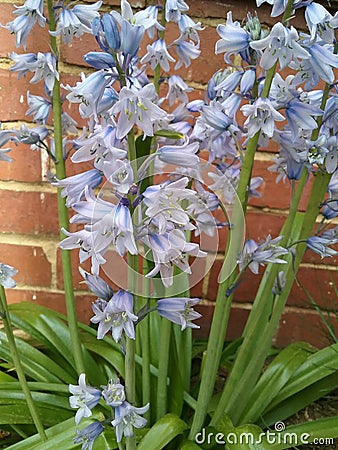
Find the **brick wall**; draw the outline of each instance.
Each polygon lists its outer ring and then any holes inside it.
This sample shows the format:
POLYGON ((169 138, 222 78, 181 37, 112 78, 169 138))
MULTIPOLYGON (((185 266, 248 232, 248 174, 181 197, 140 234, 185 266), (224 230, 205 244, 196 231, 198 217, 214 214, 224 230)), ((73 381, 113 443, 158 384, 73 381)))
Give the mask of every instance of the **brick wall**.
MULTIPOLYGON (((44 153, 30 150, 25 146, 20 145, 12 149, 13 163, 0 163, 0 261, 14 266, 20 271, 17 277, 18 287, 8 292, 9 302, 30 301, 45 305, 64 312, 63 287, 60 252, 57 247, 59 241, 55 191, 45 179, 50 164, 44 153)), ((218 37, 215 30, 217 23, 224 22, 228 10, 233 10, 233 17, 240 20, 249 11, 255 11, 255 4, 253 0, 242 2, 234 0, 190 0, 191 16, 202 21, 205 29, 202 33, 201 57, 187 69, 182 69, 178 72, 185 80, 191 82, 196 90, 192 96, 202 98, 204 88, 210 76, 224 64, 222 55, 214 56, 214 46, 218 37)), ((276 184, 274 175, 267 171, 276 148, 270 147, 258 154, 253 173, 264 177, 265 181, 262 190, 263 198, 250 200, 247 227, 252 238, 264 238, 268 233, 276 237, 288 212, 290 188, 282 183, 276 184)), ((17 75, 9 72, 11 63, 8 54, 12 51, 23 52, 15 48, 14 39, 5 29, 0 28, 0 119, 4 128, 10 128, 20 123, 26 123, 30 121, 25 114, 27 108, 25 91, 29 90, 33 94, 42 94, 42 85, 29 84, 29 78, 17 79, 17 75)), ((303 288, 295 284, 289 299, 275 343, 282 346, 294 340, 306 340, 317 345, 325 344, 325 333, 322 329, 320 317, 311 307, 303 288)), ((335 287, 338 283, 337 258, 323 260, 307 252, 298 274, 301 284, 324 310, 328 307, 334 310, 337 298, 335 287)), ((79 79, 79 73, 85 69, 81 54, 97 48, 94 38, 86 35, 69 47, 62 45, 60 63, 61 82, 72 84, 79 79)), ((260 277, 248 273, 245 280, 236 291, 228 337, 233 338, 240 334, 259 283, 260 277)), ((204 279, 192 288, 192 294, 203 298, 201 310, 205 317, 200 334, 206 334, 216 294, 218 272, 222 263, 221 253, 215 256, 215 263, 204 279)), ((91 314, 90 302, 94 299, 85 289, 78 273, 78 256, 75 250, 72 255, 74 270, 74 283, 76 290, 76 298, 80 320, 87 322, 91 314)), ((28 38, 27 52, 49 51, 47 31, 37 26, 28 38)), ((16 0, 1 1, 0 23, 5 24, 13 19, 12 12, 16 0)), ((262 22, 271 25, 270 6, 259 8, 259 15, 262 22)), ((219 231, 220 251, 225 248, 226 231, 219 231)), ((69 110, 81 126, 82 122, 75 107, 69 110)), ((144 7, 145 1, 138 0, 131 2, 135 7, 144 7)), ((106 1, 106 8, 119 4, 118 0, 106 1)), ((81 168, 68 166, 68 175, 81 168)), ((304 21, 300 18, 299 27, 304 26, 304 21)), ((168 34, 173 36, 174 31, 169 29, 168 34)))

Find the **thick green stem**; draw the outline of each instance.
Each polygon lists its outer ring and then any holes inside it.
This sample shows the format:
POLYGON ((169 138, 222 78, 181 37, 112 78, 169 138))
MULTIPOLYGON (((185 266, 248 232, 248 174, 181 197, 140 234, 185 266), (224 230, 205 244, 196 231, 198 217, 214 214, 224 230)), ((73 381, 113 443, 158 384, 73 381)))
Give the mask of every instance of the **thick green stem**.
POLYGON ((158 420, 165 415, 167 408, 167 381, 168 375, 169 355, 170 339, 172 328, 172 323, 169 321, 163 318, 161 323, 160 340, 160 346, 159 365, 158 370, 157 393, 157 420, 158 420))
POLYGON ((27 382, 21 362, 19 353, 16 345, 12 327, 11 325, 9 311, 5 292, 4 287, 0 284, 0 297, 1 305, 0 303, 1 310, 0 312, 4 327, 5 332, 7 337, 8 345, 11 353, 18 378, 27 403, 27 405, 34 423, 42 441, 47 441, 47 437, 43 426, 38 413, 35 407, 33 399, 29 388, 27 382))
MULTIPOLYGON (((83 350, 79 333, 78 322, 73 286, 72 274, 71 255, 69 250, 62 250, 62 262, 66 307, 71 343, 75 364, 78 374, 83 373, 85 369, 83 354, 83 350)), ((64 179, 66 176, 65 163, 63 157, 62 126, 61 112, 62 114, 61 103, 60 84, 59 80, 55 80, 52 96, 53 108, 54 136, 56 164, 56 175, 58 179, 64 179)), ((61 189, 59 188, 57 193, 59 222, 60 228, 68 229, 68 210, 65 203, 65 199, 61 197, 61 189)), ((52 0, 48 0, 49 22, 49 27, 50 31, 55 31, 55 20, 52 0)), ((56 37, 50 35, 50 43, 52 50, 56 57, 58 53, 56 37)), ((67 237, 60 231, 60 239, 67 237)))
MULTIPOLYGON (((135 372, 135 354, 136 350, 135 345, 135 340, 126 337, 126 344, 125 367, 125 385, 126 397, 127 401, 131 404, 135 404, 136 398, 135 372)), ((126 438, 126 450, 136 450, 136 438, 134 434, 132 437, 126 438)))

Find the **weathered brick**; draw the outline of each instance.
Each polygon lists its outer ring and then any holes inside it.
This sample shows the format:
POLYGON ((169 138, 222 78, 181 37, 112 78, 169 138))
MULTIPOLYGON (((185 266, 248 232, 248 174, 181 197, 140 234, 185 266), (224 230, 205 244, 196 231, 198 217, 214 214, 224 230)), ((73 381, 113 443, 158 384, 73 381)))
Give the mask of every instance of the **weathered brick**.
POLYGON ((2 232, 11 233, 34 234, 59 234, 59 229, 57 216, 56 195, 47 193, 0 190, 0 201, 1 207, 0 211, 1 223, 1 228, 2 232))
POLYGON ((41 168, 40 151, 31 151, 28 146, 20 143, 17 147, 13 142, 5 145, 13 150, 8 155, 14 160, 10 163, 4 163, 0 164, 0 180, 12 180, 26 182, 41 182, 41 168))
POLYGON ((32 286, 50 286, 51 282, 51 265, 47 259, 45 254, 42 248, 36 246, 32 247, 24 245, 0 244, 1 261, 16 268, 19 272, 15 277, 16 283, 32 286))
POLYGON ((33 74, 29 73, 26 77, 17 78, 17 74, 0 68, 0 115, 2 121, 27 120, 27 116, 25 114, 28 108, 26 100, 26 95, 27 91, 35 95, 43 95, 43 87, 41 83, 37 84, 32 84, 28 81, 32 78, 33 74))

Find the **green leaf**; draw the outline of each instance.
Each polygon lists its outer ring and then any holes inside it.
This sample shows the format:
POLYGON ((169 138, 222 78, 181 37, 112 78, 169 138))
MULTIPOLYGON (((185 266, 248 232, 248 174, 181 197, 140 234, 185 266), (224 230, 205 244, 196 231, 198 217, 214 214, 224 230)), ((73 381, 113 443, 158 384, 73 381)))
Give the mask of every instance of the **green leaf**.
POLYGON ((267 411, 269 411, 276 407, 278 404, 308 387, 320 380, 325 378, 334 373, 338 370, 338 344, 334 344, 330 346, 318 351, 307 358, 300 367, 296 370, 283 389, 278 394, 273 401, 267 411))
POLYGON ((180 450, 201 450, 202 448, 194 442, 192 441, 186 441, 180 446, 180 450))
POLYGON ((178 132, 173 130, 162 129, 155 132, 154 135, 157 136, 163 137, 176 140, 183 139, 184 139, 184 134, 178 132))
MULTIPOLYGON (((71 383, 73 379, 65 370, 48 357, 31 345, 18 338, 15 339, 20 356, 21 362, 27 375, 32 378, 38 381, 55 382, 62 382, 71 383)), ((6 334, 0 331, 0 338, 1 342, 0 351, 0 357, 9 362, 13 361, 8 347, 6 334)))
MULTIPOLYGON (((5 404, 0 404, 0 425, 17 424, 32 424, 33 421, 25 400, 13 400, 5 404)), ((48 427, 54 425, 74 416, 74 412, 48 404, 43 403, 36 400, 35 404, 43 425, 48 427)))
POLYGON ((258 381, 251 394, 246 407, 240 419, 240 423, 255 423, 282 388, 286 385, 293 374, 302 364, 307 359, 312 348, 306 343, 300 342, 296 342, 283 349, 272 361, 258 381))
POLYGON ((159 420, 153 426, 144 437, 139 444, 137 448, 139 450, 160 450, 162 449, 177 436, 183 433, 187 428, 186 423, 177 416, 172 414, 167 414, 159 420))
POLYGON ((304 408, 308 405, 323 397, 338 388, 338 371, 300 391, 296 394, 286 399, 264 414, 262 418, 257 423, 258 425, 266 427, 275 423, 280 420, 286 419, 304 408))

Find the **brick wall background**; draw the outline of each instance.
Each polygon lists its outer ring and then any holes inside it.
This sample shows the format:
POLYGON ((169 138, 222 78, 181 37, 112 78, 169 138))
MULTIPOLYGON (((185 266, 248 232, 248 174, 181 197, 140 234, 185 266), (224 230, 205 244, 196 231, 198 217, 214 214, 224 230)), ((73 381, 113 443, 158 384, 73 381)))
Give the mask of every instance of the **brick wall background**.
MULTIPOLYGON (((57 246, 59 240, 55 190, 46 180, 49 163, 45 154, 22 145, 14 146, 11 155, 14 160, 11 164, 0 163, 0 260, 17 268, 19 272, 16 278, 18 287, 8 291, 9 302, 32 301, 65 312, 60 252, 57 246)), ((224 23, 228 11, 232 9, 234 19, 241 20, 247 12, 256 10, 255 1, 219 0, 188 0, 191 16, 196 20, 200 20, 205 28, 201 35, 201 56, 187 69, 181 69, 178 73, 196 89, 192 98, 202 98, 204 88, 210 76, 218 69, 224 67, 223 56, 214 56, 214 45, 218 38, 215 28, 218 23, 224 23)), ((270 147, 258 153, 253 174, 262 176, 265 181, 261 191, 263 195, 261 199, 251 199, 247 219, 247 227, 252 238, 263 238, 270 233, 273 237, 277 236, 288 211, 290 188, 286 183, 275 184, 275 175, 267 171, 276 148, 270 147)), ((7 30, 0 28, 0 118, 3 128, 10 128, 31 121, 25 114, 27 109, 26 90, 36 95, 42 94, 42 85, 29 84, 29 77, 17 80, 17 74, 8 72, 12 62, 7 56, 12 50, 22 54, 22 49, 15 49, 14 39, 7 30)), ((320 346, 327 343, 319 315, 312 307, 303 288, 299 284, 295 284, 289 299, 276 340, 276 345, 283 346, 294 340, 305 340, 320 346)), ((338 276, 337 258, 323 260, 308 251, 301 266, 298 277, 301 284, 308 291, 323 310, 332 309, 332 321, 336 322, 338 276)), ((95 50, 97 46, 93 37, 86 35, 69 46, 62 45, 60 59, 60 74, 63 83, 73 84, 78 81, 80 72, 87 70, 81 56, 88 51, 95 50)), ((236 290, 228 336, 232 339, 239 336, 259 284, 260 277, 248 273, 244 281, 236 290)), ((200 333, 206 335, 217 290, 217 275, 222 263, 222 253, 215 255, 215 263, 204 279, 192 288, 192 294, 203 298, 200 309, 204 316, 200 333)), ((93 298, 85 289, 78 272, 78 256, 76 250, 72 254, 79 319, 87 323, 91 315, 90 305, 93 298)), ((28 38, 27 52, 49 51, 47 31, 37 26, 28 38)), ((2 0, 0 8, 0 23, 5 24, 13 19, 12 11, 17 0, 2 0)), ((259 10, 260 21, 271 26, 270 6, 264 5, 259 10)), ((105 6, 106 11, 119 4, 119 0, 107 0, 105 6)), ((81 127, 82 123, 76 108, 72 107, 70 111, 81 127)), ((145 0, 130 1, 135 8, 147 5, 145 0)), ((220 231, 220 251, 224 250, 225 232, 220 231)), ((68 175, 74 174, 74 170, 81 171, 81 167, 69 165, 68 175)), ((300 28, 304 26, 304 21, 301 17, 298 22, 300 28)), ((174 34, 170 28, 168 34, 174 34)))

